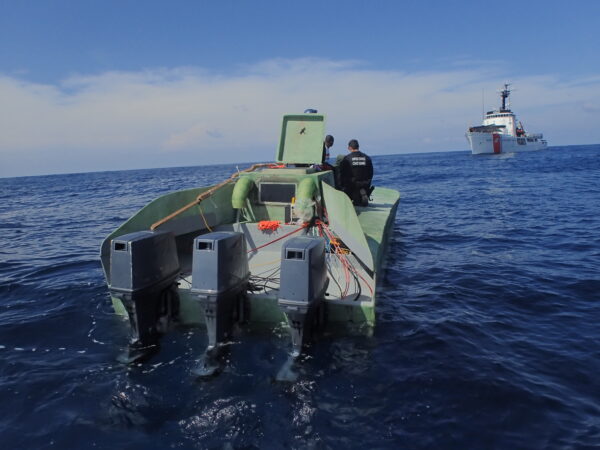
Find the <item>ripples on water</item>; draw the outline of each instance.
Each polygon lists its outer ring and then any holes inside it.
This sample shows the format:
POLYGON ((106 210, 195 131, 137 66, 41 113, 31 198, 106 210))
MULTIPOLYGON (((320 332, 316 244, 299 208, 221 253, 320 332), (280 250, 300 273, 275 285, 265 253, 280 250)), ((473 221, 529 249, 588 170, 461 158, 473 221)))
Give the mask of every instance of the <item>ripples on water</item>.
POLYGON ((218 377, 199 383, 190 374, 207 343, 203 330, 181 329, 166 336, 160 353, 144 365, 127 368, 114 361, 127 339, 127 324, 112 313, 98 257, 100 241, 131 214, 160 194, 220 181, 236 169, 233 165, 0 179, 0 440, 5 448, 286 448, 588 448, 600 446, 600 305, 600 146, 554 148, 541 152, 475 158, 464 152, 374 157, 377 184, 398 188, 402 196, 378 307, 378 324, 372 337, 322 337, 292 383, 275 382, 275 375, 285 362, 289 342, 285 333, 242 330, 231 347, 226 368, 218 377))

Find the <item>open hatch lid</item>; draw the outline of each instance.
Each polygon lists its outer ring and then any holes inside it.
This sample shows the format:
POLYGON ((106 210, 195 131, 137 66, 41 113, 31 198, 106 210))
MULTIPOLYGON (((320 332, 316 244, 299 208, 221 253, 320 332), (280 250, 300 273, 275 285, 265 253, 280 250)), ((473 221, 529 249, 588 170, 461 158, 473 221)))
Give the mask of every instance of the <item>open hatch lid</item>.
POLYGON ((340 191, 325 183, 322 183, 322 189, 328 216, 330 228, 368 269, 374 270, 374 264, 373 255, 371 251, 364 232, 358 218, 355 208, 350 199, 344 192, 340 191))
POLYGON ((306 113, 308 114, 287 114, 283 116, 281 134, 276 156, 276 161, 281 163, 292 164, 320 164, 322 160, 323 143, 325 135, 325 116, 321 114, 306 113))

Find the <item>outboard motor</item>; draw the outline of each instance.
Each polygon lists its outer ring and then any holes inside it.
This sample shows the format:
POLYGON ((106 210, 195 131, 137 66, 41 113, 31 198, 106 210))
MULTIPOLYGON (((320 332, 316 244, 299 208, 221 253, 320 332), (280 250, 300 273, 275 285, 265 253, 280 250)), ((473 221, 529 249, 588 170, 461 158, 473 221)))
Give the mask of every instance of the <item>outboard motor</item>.
POLYGON ((126 309, 131 327, 131 334, 129 354, 120 359, 131 363, 157 348, 159 334, 165 331, 165 321, 177 316, 179 303, 175 281, 180 269, 174 234, 168 232, 140 231, 121 236, 111 241, 110 290, 112 296, 118 298, 126 309))
POLYGON ((205 314, 209 342, 207 352, 211 351, 220 343, 230 336, 233 324, 242 311, 241 299, 246 290, 250 274, 249 270, 245 238, 242 232, 213 232, 195 237, 193 253, 192 294, 198 299, 205 314))
POLYGON ((320 308, 328 284, 327 271, 325 260, 325 240, 321 237, 300 236, 292 238, 285 242, 282 248, 282 253, 278 305, 287 317, 291 330, 293 351, 292 356, 296 357, 300 355, 305 340, 309 339, 320 308))

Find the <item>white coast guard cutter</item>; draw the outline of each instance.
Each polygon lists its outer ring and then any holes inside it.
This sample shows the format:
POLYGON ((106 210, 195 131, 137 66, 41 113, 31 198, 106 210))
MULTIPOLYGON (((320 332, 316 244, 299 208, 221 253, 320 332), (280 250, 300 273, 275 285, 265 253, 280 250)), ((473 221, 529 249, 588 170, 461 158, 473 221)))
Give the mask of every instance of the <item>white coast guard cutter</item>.
POLYGON ((483 122, 481 126, 470 127, 466 135, 471 147, 472 154, 494 154, 525 151, 539 150, 547 148, 547 141, 543 139, 543 134, 534 134, 526 132, 521 122, 517 120, 515 115, 510 109, 508 98, 510 94, 509 84, 504 84, 504 88, 500 92, 502 102, 500 109, 486 112, 483 122))

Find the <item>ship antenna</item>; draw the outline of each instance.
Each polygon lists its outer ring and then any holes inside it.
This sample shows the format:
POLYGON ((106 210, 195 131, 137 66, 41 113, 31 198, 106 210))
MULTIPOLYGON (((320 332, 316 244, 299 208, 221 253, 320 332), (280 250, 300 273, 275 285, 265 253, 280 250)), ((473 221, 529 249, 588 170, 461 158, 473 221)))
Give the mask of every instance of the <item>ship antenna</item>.
POLYGON ((484 88, 482 88, 482 116, 485 120, 485 110, 484 93, 484 88))
POLYGON ((501 111, 505 111, 507 106, 507 100, 509 96, 510 92, 509 85, 511 84, 505 83, 504 88, 501 92, 502 103, 501 107, 501 111))

